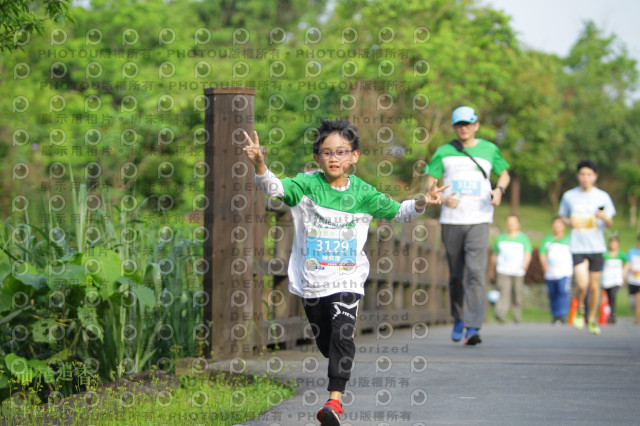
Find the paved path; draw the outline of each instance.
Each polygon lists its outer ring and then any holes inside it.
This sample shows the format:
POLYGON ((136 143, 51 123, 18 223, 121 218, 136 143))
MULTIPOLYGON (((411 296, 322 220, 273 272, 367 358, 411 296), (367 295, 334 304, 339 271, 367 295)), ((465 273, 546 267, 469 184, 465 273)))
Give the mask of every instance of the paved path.
MULTIPOLYGON (((576 330, 568 326, 556 327, 549 324, 486 325, 482 330, 483 343, 474 348, 450 341, 448 326, 394 330, 380 335, 368 334, 356 337, 356 365, 344 399, 345 407, 344 426, 449 425, 640 425, 640 327, 623 318, 618 325, 603 327, 601 336, 592 336, 585 330, 576 330)), ((269 353, 264 359, 248 360, 249 371, 280 370, 279 377, 297 380, 296 395, 254 420, 242 424, 246 426, 298 426, 317 425, 315 413, 326 400, 326 360, 315 350, 315 346, 309 345, 298 349, 269 353)), ((226 363, 222 362, 216 367, 224 368, 226 363)))

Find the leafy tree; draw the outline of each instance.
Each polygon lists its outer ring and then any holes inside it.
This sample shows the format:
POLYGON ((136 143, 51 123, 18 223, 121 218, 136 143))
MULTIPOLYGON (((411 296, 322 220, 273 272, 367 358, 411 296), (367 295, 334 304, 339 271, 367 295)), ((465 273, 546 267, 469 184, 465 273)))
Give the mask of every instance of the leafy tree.
MULTIPOLYGON (((606 150, 622 157, 631 151, 627 93, 635 87, 635 65, 611 38, 603 38, 595 27, 587 28, 568 59, 522 49, 506 15, 472 1, 430 0, 358 0, 333 2, 290 0, 263 2, 258 0, 168 1, 93 0, 89 5, 72 9, 78 25, 65 29, 66 41, 58 45, 35 37, 19 51, 0 57, 0 69, 5 83, 27 66, 31 75, 0 87, 0 95, 13 101, 0 106, 4 118, 0 130, 7 161, 33 166, 28 179, 16 183, 9 168, 2 169, 0 204, 6 212, 12 192, 23 193, 42 186, 51 164, 68 161, 77 169, 97 162, 103 173, 93 182, 113 186, 113 201, 125 193, 151 199, 165 193, 175 198, 176 209, 189 208, 189 198, 203 189, 193 169, 204 153, 197 136, 203 129, 202 93, 205 86, 256 86, 255 126, 270 151, 269 160, 280 175, 291 175, 310 165, 312 132, 320 118, 348 117, 359 127, 364 153, 356 173, 394 195, 403 196, 423 188, 419 172, 437 147, 452 137, 449 119, 452 108, 465 103, 477 108, 482 122, 479 136, 498 142, 518 181, 526 188, 551 188, 553 201, 561 191, 564 173, 579 157, 594 154, 607 172, 616 164, 594 148, 607 139, 606 150), (173 177, 158 181, 158 167, 168 161, 176 167, 173 177), (59 129, 67 135, 66 141, 51 153, 51 133, 59 129), (158 111, 158 99, 169 95, 175 103, 170 111, 158 111), (136 180, 121 172, 123 164, 130 163, 139 171, 136 180), (53 99, 67 102, 64 113, 51 112, 53 99), (159 76, 160 66, 172 66, 175 73, 170 79, 159 76), (63 65, 68 70, 63 77, 52 76, 52 67, 63 65), (87 111, 87 104, 98 99, 102 106, 96 111, 87 111), (28 132, 29 140, 12 138, 22 129, 28 132), (162 135, 173 134, 173 142, 158 143, 162 135), (238 66, 246 67, 247 73, 235 73, 238 66), (133 99, 136 108, 122 108, 133 99), (136 78, 127 76, 130 68, 137 72, 136 78), (196 66, 210 71, 201 76, 196 66), (100 77, 92 73, 99 64, 100 77), (22 112, 25 99, 31 106, 22 112), (136 140, 126 138, 135 130, 136 140)), ((60 29, 47 22, 47 36, 60 29)))
POLYGON ((561 91, 559 76, 562 72, 560 60, 555 56, 533 51, 518 53, 517 66, 511 72, 511 86, 506 90, 503 102, 498 104, 489 118, 497 128, 496 140, 504 151, 504 155, 511 166, 512 181, 510 190, 512 207, 512 212, 516 214, 519 203, 521 185, 550 189, 553 195, 555 188, 554 182, 567 165, 559 155, 564 140, 565 127, 568 121, 569 114, 562 110, 561 91))
POLYGON ((620 195, 626 196, 626 202, 629 208, 629 224, 632 226, 637 226, 640 232, 640 217, 639 213, 640 201, 640 169, 638 165, 640 158, 638 154, 638 147, 640 144, 640 123, 638 123, 637 118, 640 113, 640 102, 636 101, 634 105, 626 111, 626 115, 623 120, 630 124, 625 127, 627 143, 632 147, 633 152, 631 152, 625 157, 620 156, 620 160, 616 172, 612 177, 616 179, 616 183, 620 189, 620 195))
POLYGON ((564 83, 564 108, 570 111, 574 117, 568 127, 566 143, 563 148, 563 156, 569 164, 576 164, 580 158, 588 157, 597 162, 603 171, 613 171, 620 159, 627 158, 629 154, 638 150, 628 139, 630 121, 626 119, 630 94, 636 88, 638 77, 635 60, 630 58, 625 47, 618 42, 615 35, 605 36, 593 22, 586 22, 582 33, 567 58, 563 61, 565 66, 564 83))
POLYGON ((43 0, 39 1, 19 0, 4 0, 0 2, 0 51, 11 51, 28 42, 32 34, 36 33, 42 36, 46 20, 50 19, 63 25, 67 19, 73 23, 73 19, 69 11, 71 0, 43 0))
MULTIPOLYGON (((638 205, 640 201, 640 170, 637 165, 637 162, 626 162, 618 166, 619 175, 623 182, 628 204, 629 204, 629 224, 633 226, 639 224, 638 217, 638 205)), ((638 230, 640 231, 640 226, 638 230)))
MULTIPOLYGON (((403 195, 424 189, 421 171, 436 147, 452 137, 449 116, 455 105, 470 104, 477 108, 484 120, 504 97, 516 64, 514 58, 519 46, 506 17, 501 13, 477 6, 471 1, 456 2, 445 0, 425 2, 417 1, 358 1, 340 2, 326 25, 332 37, 326 47, 342 48, 353 54, 348 59, 359 72, 347 78, 350 93, 356 100, 356 107, 346 112, 354 121, 366 124, 361 128, 365 148, 376 155, 361 159, 357 172, 372 182, 380 182, 382 187, 396 187, 396 183, 406 182, 411 185, 401 185, 403 195), (392 166, 392 174, 380 173, 381 161, 392 166), (385 102, 393 105, 385 107, 385 102)), ((490 139, 495 133, 495 126, 488 120, 483 122, 483 135, 490 139)), ((331 68, 333 75, 344 74, 344 61, 336 61, 331 68)))

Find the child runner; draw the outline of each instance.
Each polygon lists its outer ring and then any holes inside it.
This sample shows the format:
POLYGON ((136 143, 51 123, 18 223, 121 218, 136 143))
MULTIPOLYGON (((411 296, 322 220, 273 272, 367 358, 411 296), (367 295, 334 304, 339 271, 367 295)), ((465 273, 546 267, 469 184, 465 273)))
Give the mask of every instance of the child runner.
POLYGON ((609 324, 615 324, 616 320, 615 312, 617 291, 624 283, 624 265, 626 262, 626 257, 625 253, 619 250, 619 240, 617 236, 610 236, 608 243, 608 251, 603 254, 604 264, 602 276, 602 288, 606 291, 611 311, 608 321, 609 324))
POLYGON ((548 293, 552 317, 552 322, 556 325, 560 325, 566 322, 569 308, 570 298, 571 281, 573 272, 573 262, 569 244, 569 236, 565 234, 565 225, 561 217, 557 216, 552 220, 552 234, 546 236, 543 240, 539 252, 539 256, 544 273, 544 277, 548 288, 548 293))
POLYGON ((391 199, 349 172, 350 167, 358 162, 360 155, 357 129, 347 121, 341 119, 336 121, 323 121, 318 129, 313 147, 314 159, 322 170, 299 174, 293 178, 280 179, 267 169, 256 132, 253 140, 245 133, 248 145, 244 150, 255 169, 257 187, 268 195, 282 199, 292 210, 295 234, 288 270, 290 292, 301 297, 306 314, 315 336, 317 346, 324 357, 328 358, 329 399, 317 414, 317 419, 324 425, 339 425, 343 411, 341 398, 350 377, 355 352, 354 335, 359 300, 364 294, 364 284, 369 272, 369 263, 363 250, 371 220, 375 218, 393 219, 397 221, 409 221, 421 214, 428 205, 440 204, 443 188, 436 188, 436 181, 426 194, 418 194, 417 198, 400 203, 391 199))

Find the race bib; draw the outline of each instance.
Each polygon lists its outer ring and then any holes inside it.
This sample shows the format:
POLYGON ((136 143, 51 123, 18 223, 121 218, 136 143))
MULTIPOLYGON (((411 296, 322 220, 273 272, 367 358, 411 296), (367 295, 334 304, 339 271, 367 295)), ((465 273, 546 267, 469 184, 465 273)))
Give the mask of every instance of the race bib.
POLYGON ((623 279, 623 272, 622 263, 623 262, 619 261, 615 263, 611 262, 606 262, 602 274, 602 281, 604 285, 622 283, 623 279))
POLYGON ((597 222, 597 218, 593 215, 581 215, 575 214, 571 216, 571 222, 573 229, 578 230, 598 230, 597 222))
POLYGON ((453 180, 452 185, 452 193, 457 193, 461 196, 466 196, 479 197, 481 194, 481 181, 477 180, 453 180))
POLYGON ((355 229, 344 228, 338 229, 309 228, 307 232, 306 257, 305 262, 306 270, 311 272, 321 270, 328 268, 337 268, 341 271, 352 271, 355 267, 356 263, 357 245, 355 229))

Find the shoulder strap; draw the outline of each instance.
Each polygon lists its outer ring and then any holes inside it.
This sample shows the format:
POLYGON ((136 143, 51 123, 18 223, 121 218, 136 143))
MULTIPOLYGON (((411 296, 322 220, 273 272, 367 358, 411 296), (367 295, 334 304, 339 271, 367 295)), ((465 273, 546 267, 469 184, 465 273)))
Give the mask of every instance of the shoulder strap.
POLYGON ((481 171, 485 179, 489 179, 485 171, 484 170, 472 156, 465 150, 461 143, 458 139, 454 139, 449 142, 449 144, 450 144, 458 151, 464 154, 472 160, 478 167, 481 171))

